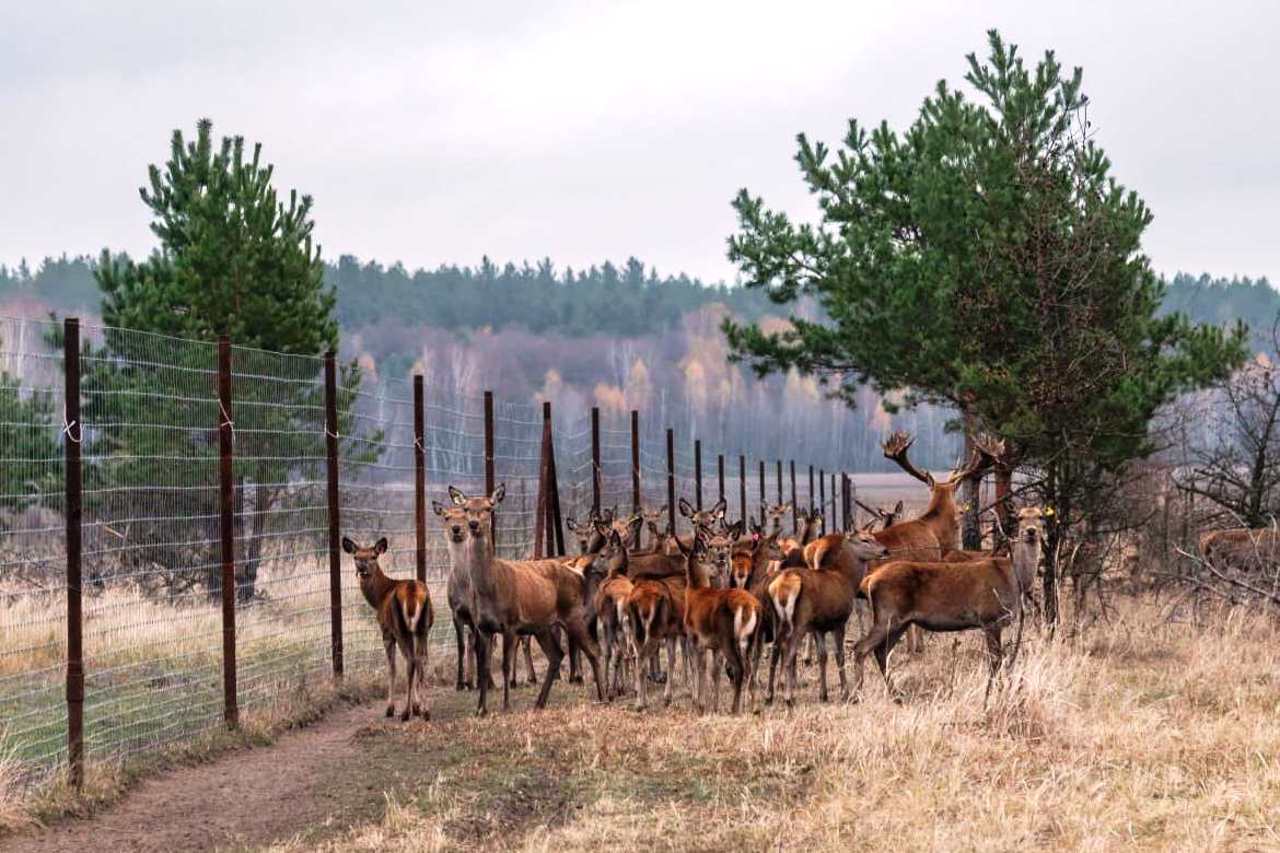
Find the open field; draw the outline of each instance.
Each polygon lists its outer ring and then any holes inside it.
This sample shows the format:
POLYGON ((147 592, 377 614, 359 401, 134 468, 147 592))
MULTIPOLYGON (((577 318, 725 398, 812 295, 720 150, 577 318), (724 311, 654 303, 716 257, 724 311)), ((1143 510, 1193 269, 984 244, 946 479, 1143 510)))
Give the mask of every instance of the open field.
POLYGON ((638 714, 622 702, 608 708, 584 701, 584 688, 557 685, 548 712, 532 714, 530 690, 515 692, 515 712, 478 720, 471 715, 473 695, 433 688, 434 721, 404 725, 382 721, 376 704, 345 711, 272 747, 155 779, 99 820, 68 824, 54 835, 13 842, 64 850, 119 825, 143 850, 218 824, 206 809, 175 820, 139 812, 154 796, 181 802, 209 794, 201 785, 238 790, 225 809, 249 802, 231 835, 203 834, 209 844, 270 850, 585 849, 624 845, 666 849, 831 849, 892 844, 905 849, 1274 849, 1280 846, 1280 725, 1280 630, 1266 620, 1238 613, 1212 613, 1197 627, 1153 603, 1125 599, 1110 622, 1052 641, 1031 633, 1014 673, 984 711, 978 636, 934 637, 920 656, 895 653, 893 664, 908 698, 902 706, 889 701, 871 666, 862 704, 820 706, 808 692, 793 712, 769 707, 760 715, 696 717, 683 690, 671 709, 638 714), (305 754, 308 740, 338 744, 324 762, 287 763, 272 756, 305 754), (277 767, 266 779, 259 764, 277 767))

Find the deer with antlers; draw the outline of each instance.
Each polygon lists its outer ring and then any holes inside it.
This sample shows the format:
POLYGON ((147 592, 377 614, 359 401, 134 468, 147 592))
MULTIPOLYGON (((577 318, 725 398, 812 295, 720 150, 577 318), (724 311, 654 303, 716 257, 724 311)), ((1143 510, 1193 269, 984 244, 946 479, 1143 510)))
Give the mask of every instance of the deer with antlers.
POLYGON ((428 656, 428 636, 435 617, 426 585, 420 581, 391 579, 384 574, 379 564, 379 557, 387 551, 388 543, 384 536, 371 547, 359 547, 350 538, 342 537, 342 549, 353 557, 362 594, 375 612, 381 632, 388 665, 388 701, 386 716, 395 716, 394 689, 397 649, 406 659, 407 694, 401 721, 408 721, 412 713, 429 720, 430 713, 425 701, 425 678, 428 656))

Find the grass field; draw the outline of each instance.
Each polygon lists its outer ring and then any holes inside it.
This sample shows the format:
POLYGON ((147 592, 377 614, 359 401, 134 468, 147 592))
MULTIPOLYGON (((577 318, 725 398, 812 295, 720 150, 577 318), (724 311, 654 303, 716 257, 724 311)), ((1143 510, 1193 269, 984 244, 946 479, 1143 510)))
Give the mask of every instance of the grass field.
POLYGON ((864 702, 821 706, 810 696, 792 712, 772 707, 760 715, 696 717, 682 692, 671 710, 638 714, 623 704, 605 708, 581 701, 581 694, 557 684, 557 706, 540 716, 525 711, 533 697, 522 690, 516 712, 476 721, 469 713, 472 697, 437 691, 436 723, 404 725, 374 723, 354 735, 368 764, 368 785, 383 801, 370 819, 352 826, 311 827, 267 847, 275 851, 468 849, 589 850, 620 846, 683 850, 896 848, 914 850, 1137 849, 1256 850, 1280 848, 1280 631, 1261 617, 1217 613, 1202 627, 1170 621, 1159 606, 1126 600, 1114 620, 1073 639, 1030 636, 1016 669, 985 709, 979 637, 934 637, 918 658, 895 653, 898 682, 909 694, 902 706, 889 701, 870 664, 864 702))

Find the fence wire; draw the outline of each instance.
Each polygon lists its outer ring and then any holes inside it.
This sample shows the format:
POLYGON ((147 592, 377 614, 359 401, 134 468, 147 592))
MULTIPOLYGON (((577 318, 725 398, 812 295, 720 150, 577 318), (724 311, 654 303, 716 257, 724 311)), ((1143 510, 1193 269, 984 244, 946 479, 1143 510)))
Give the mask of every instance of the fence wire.
MULTIPOLYGON (((84 326, 80 361, 86 759, 100 764, 181 744, 223 726, 222 575, 219 434, 224 423, 232 429, 237 698, 241 713, 270 718, 279 703, 305 696, 333 670, 325 363, 319 358, 231 347, 231 406, 219 405, 217 345, 121 329, 84 326)), ((67 761, 64 423, 62 326, 48 322, 0 319, 0 747, 20 761, 25 778, 38 783, 67 761)), ((417 558, 415 398, 411 378, 362 376, 354 365, 338 365, 336 384, 339 533, 365 546, 385 536, 390 547, 380 563, 391 577, 414 577, 417 558)), ((484 396, 440 387, 425 388, 423 452, 427 501, 448 502, 447 486, 471 495, 485 492, 487 463, 507 493, 497 515, 498 554, 513 559, 533 555, 543 459, 543 409, 536 401, 493 400, 492 458, 486 459, 484 396)), ((553 436, 562 517, 585 519, 598 484, 601 505, 630 513, 633 503, 632 435, 627 412, 601 412, 598 467, 594 462, 590 412, 556 412, 553 436)), ((384 662, 380 630, 359 586, 350 558, 341 554, 340 589, 344 661, 347 674, 380 672, 384 662)), ((638 450, 641 506, 652 511, 668 503, 666 435, 662 422, 641 412, 638 450)), ((429 508, 425 517, 426 577, 437 616, 432 642, 443 651, 454 646, 446 595, 449 561, 441 524, 429 508)), ((695 501, 693 436, 675 436, 675 497, 695 501)), ((731 519, 739 517, 739 457, 726 455, 724 489, 731 519)), ((703 506, 719 498, 715 447, 703 447, 703 506)), ((759 516, 756 459, 747 468, 747 513, 759 516)), ((430 668, 451 670, 447 655, 438 655, 430 668)), ((797 499, 804 503, 808 481, 799 473, 797 499)), ((771 462, 766 497, 777 498, 771 462)))

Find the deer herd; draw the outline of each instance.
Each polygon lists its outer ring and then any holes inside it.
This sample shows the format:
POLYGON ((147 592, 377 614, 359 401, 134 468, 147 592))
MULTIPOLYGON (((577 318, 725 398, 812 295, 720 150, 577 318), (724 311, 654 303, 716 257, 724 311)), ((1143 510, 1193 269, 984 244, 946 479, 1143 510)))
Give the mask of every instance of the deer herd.
MULTIPOLYGON (((982 631, 989 664, 987 692, 1004 662, 1003 630, 1016 623, 1020 637, 1025 609, 1034 606, 1032 586, 1041 553, 1048 511, 1032 505, 1018 511, 1016 530, 999 551, 967 551, 959 548, 957 486, 982 474, 1004 452, 996 441, 978 441, 973 456, 942 482, 909 462, 910 436, 897 432, 884 443, 884 454, 930 489, 930 503, 919 517, 905 519, 901 502, 891 510, 873 510, 868 526, 824 534, 822 509, 807 512, 787 504, 761 506, 760 517, 728 522, 724 500, 705 510, 681 500, 677 506, 693 532, 678 536, 665 523, 667 507, 623 517, 611 509, 566 525, 577 538, 578 556, 524 560, 501 559, 494 554, 494 519, 506 492, 501 485, 490 495, 470 496, 450 486, 448 503, 432 503, 442 523, 450 561, 447 597, 457 642, 456 688, 478 690, 478 714, 487 713, 494 640, 502 639, 502 708, 507 711, 522 647, 530 683, 537 682, 529 640, 536 641, 547 663, 534 707, 544 708, 566 653, 570 659, 570 681, 583 681, 580 657, 586 655, 598 701, 612 701, 632 686, 637 709, 647 708, 651 688, 661 683, 664 705, 671 704, 678 673, 699 712, 718 711, 722 675, 732 688, 731 711, 740 712, 744 687, 752 710, 758 712, 757 675, 766 651, 770 657, 764 703, 773 703, 778 670, 782 670, 784 703, 794 704, 799 653, 806 640, 814 644, 820 701, 828 701, 828 638, 833 652, 842 700, 855 700, 862 694, 864 658, 873 656, 889 694, 900 700, 889 673, 890 652, 909 629, 935 632, 982 631), (852 617, 863 623, 860 601, 870 609, 870 621, 853 647, 854 678, 851 691, 845 665, 845 634, 852 617), (796 534, 784 534, 783 519, 794 510, 796 534)), ((395 714, 396 651, 407 660, 408 686, 401 718, 430 715, 425 700, 426 640, 435 616, 425 583, 387 578, 377 563, 387 540, 365 549, 344 538, 343 549, 353 556, 362 591, 377 615, 388 660, 388 717, 395 714)))

